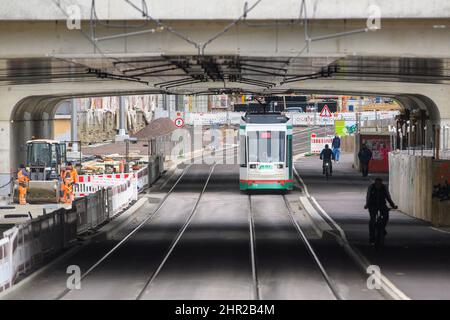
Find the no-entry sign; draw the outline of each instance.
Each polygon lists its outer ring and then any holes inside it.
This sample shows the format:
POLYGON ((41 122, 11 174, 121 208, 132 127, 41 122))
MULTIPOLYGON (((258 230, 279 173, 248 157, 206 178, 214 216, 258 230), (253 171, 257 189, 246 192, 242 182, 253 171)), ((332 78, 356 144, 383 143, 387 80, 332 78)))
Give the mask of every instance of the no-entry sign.
POLYGON ((176 118, 174 122, 176 126, 176 127, 181 128, 184 124, 184 120, 181 118, 176 118))

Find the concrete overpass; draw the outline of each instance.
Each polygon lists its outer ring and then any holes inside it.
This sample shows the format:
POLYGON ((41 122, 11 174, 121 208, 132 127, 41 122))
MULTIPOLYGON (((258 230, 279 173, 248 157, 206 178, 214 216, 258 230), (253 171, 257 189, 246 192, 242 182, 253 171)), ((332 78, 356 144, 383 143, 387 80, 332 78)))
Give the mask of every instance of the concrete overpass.
POLYGON ((0 92, 2 107, 0 111, 0 149, 6 160, 0 164, 1 184, 7 181, 17 164, 17 156, 26 140, 33 135, 52 136, 52 119, 59 101, 73 97, 164 92, 178 94, 201 94, 225 89, 229 92, 251 92, 261 94, 284 92, 313 92, 373 94, 395 97, 405 108, 427 110, 430 124, 441 125, 450 124, 450 41, 450 4, 443 0, 428 1, 426 5, 421 1, 326 1, 281 0, 275 5, 267 1, 235 1, 231 4, 218 1, 147 1, 144 7, 141 1, 32 1, 12 3, 4 0, 0 2, 0 92))

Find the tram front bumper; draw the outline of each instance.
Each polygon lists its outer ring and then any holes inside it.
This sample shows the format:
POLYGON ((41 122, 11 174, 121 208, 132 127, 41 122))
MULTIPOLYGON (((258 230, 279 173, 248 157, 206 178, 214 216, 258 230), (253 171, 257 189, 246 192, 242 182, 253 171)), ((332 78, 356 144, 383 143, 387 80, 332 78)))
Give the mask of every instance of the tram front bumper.
POLYGON ((292 190, 293 188, 293 181, 291 180, 240 180, 240 190, 261 190, 265 189, 288 190, 292 190))

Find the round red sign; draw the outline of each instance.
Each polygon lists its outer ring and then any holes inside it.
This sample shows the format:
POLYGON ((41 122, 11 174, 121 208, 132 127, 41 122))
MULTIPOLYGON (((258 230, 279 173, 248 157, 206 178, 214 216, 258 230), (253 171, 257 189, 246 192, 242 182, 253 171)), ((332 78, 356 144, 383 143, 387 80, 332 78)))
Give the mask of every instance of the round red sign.
POLYGON ((179 128, 183 126, 184 124, 184 120, 181 118, 176 118, 174 122, 177 127, 179 128))

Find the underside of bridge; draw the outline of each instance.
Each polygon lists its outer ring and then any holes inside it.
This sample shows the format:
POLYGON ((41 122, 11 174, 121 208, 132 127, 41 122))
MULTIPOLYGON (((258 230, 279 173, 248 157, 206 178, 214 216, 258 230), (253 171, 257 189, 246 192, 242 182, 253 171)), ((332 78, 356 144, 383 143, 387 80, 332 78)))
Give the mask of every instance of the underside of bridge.
MULTIPOLYGON (((23 159, 25 142, 32 137, 53 138, 53 118, 59 103, 73 97, 100 96, 151 93, 202 95, 227 93, 262 95, 316 93, 389 96, 395 99, 407 110, 424 110, 426 120, 423 124, 436 125, 450 118, 448 111, 443 108, 450 97, 447 89, 450 82, 450 59, 438 58, 417 58, 348 56, 335 58, 325 57, 269 57, 229 55, 225 56, 215 55, 200 56, 196 55, 159 55, 161 56, 74 58, 69 59, 49 58, 17 58, 0 60, 0 90, 4 91, 3 97, 10 96, 12 102, 3 109, 2 133, 9 139, 2 139, 3 149, 9 156, 10 160, 1 171, 7 177, 23 159)), ((424 145, 434 134, 429 130, 428 137, 424 137, 424 145)))

